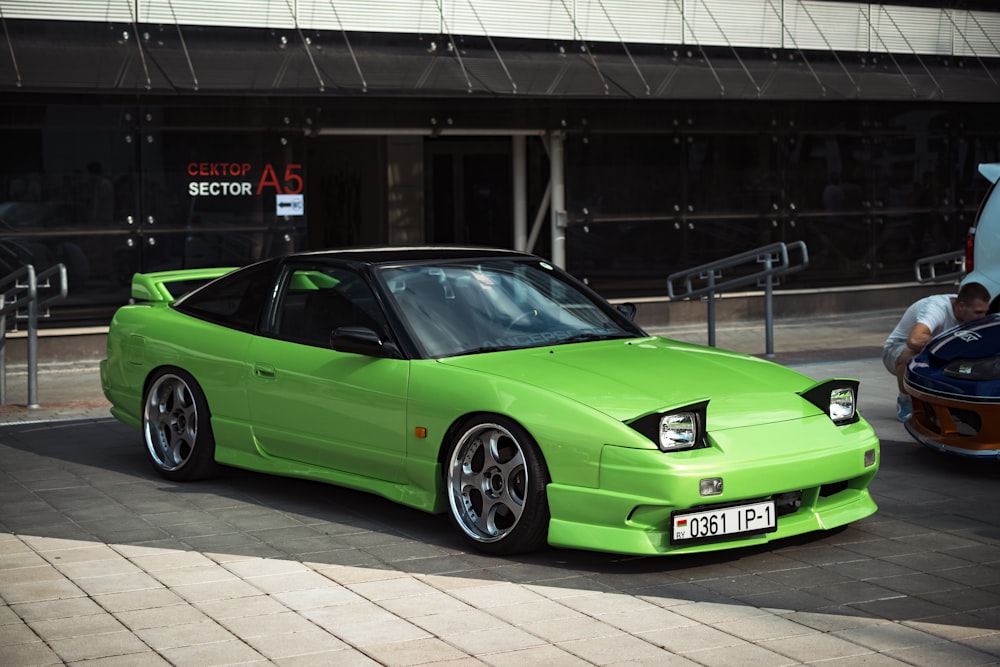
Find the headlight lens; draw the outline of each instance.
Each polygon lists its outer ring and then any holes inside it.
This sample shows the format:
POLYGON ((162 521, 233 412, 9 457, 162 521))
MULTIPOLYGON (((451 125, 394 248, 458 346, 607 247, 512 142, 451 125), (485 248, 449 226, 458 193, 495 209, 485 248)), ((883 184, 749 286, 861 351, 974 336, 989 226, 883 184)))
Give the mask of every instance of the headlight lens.
POLYGON ((857 398, 859 381, 850 379, 835 379, 821 383, 801 394, 804 398, 827 414, 834 423, 839 426, 856 422, 859 418, 857 411, 857 398))
POLYGON ((663 415, 660 419, 660 424, 658 444, 661 450, 670 451, 691 448, 696 441, 698 434, 698 422, 697 415, 692 412, 680 412, 676 413, 663 415))
POLYGON ((854 418, 856 409, 854 392, 851 388, 847 387, 831 389, 830 398, 829 414, 832 420, 836 423, 846 422, 854 418))
POLYGON ((629 424, 634 429, 638 431, 655 443, 661 451, 669 452, 706 447, 705 430, 705 418, 708 402, 706 401, 667 412, 647 415, 629 424))

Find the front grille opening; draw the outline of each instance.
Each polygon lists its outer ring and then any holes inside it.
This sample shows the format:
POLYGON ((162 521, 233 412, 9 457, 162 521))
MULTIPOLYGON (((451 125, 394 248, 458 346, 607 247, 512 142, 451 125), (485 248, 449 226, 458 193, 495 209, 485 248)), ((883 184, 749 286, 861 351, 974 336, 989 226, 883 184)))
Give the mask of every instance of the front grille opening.
POLYGON ((934 407, 930 404, 922 401, 920 402, 925 418, 925 424, 929 429, 938 434, 941 434, 941 428, 940 421, 937 416, 934 407))
POLYGON ((972 411, 954 408, 949 408, 949 412, 959 434, 963 436, 976 436, 982 427, 982 422, 981 418, 977 413, 972 411))
POLYGON ((792 492, 773 495, 773 499, 775 504, 775 513, 776 517, 784 516, 795 513, 801 505, 802 491, 795 491, 792 492))
POLYGON ((819 496, 823 498, 829 497, 848 489, 848 481, 841 481, 822 485, 819 491, 819 496))

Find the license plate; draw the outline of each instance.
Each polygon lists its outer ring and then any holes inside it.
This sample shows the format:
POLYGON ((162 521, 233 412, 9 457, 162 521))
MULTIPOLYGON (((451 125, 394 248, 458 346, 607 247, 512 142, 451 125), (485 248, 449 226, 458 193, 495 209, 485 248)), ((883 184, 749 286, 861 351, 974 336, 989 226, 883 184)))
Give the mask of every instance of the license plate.
POLYGON ((675 513, 672 517, 671 544, 710 539, 720 537, 751 533, 768 532, 776 530, 776 520, 773 500, 762 502, 689 513, 675 513))

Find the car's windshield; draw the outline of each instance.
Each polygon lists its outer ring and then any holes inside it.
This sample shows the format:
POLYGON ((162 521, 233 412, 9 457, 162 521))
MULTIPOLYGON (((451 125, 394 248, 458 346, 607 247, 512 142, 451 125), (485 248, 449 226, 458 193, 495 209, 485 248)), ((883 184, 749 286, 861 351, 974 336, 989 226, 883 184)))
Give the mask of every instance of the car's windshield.
POLYGON ((438 357, 486 351, 635 336, 636 331, 624 327, 571 283, 564 281, 554 269, 544 262, 523 262, 507 260, 492 260, 487 263, 447 263, 435 266, 423 265, 386 268, 382 273, 384 283, 408 329, 428 357, 438 357))

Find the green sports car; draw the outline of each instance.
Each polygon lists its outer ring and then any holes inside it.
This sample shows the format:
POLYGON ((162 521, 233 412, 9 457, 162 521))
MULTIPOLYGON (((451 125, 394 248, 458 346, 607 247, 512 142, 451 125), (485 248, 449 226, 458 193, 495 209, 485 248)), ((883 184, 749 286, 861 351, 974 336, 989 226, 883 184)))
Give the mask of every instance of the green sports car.
POLYGON ((846 378, 819 382, 766 360, 646 335, 631 319, 635 308, 614 307, 580 282, 539 257, 505 250, 425 247, 345 250, 295 254, 236 269, 196 269, 134 275, 132 304, 119 308, 111 324, 100 378, 115 417, 139 431, 154 468, 169 480, 186 481, 209 476, 218 464, 330 483, 365 491, 429 512, 445 513, 470 546, 491 554, 515 554, 548 545, 633 554, 678 554, 745 546, 847 524, 876 512, 868 487, 879 465, 879 441, 856 410, 857 382, 846 378))

